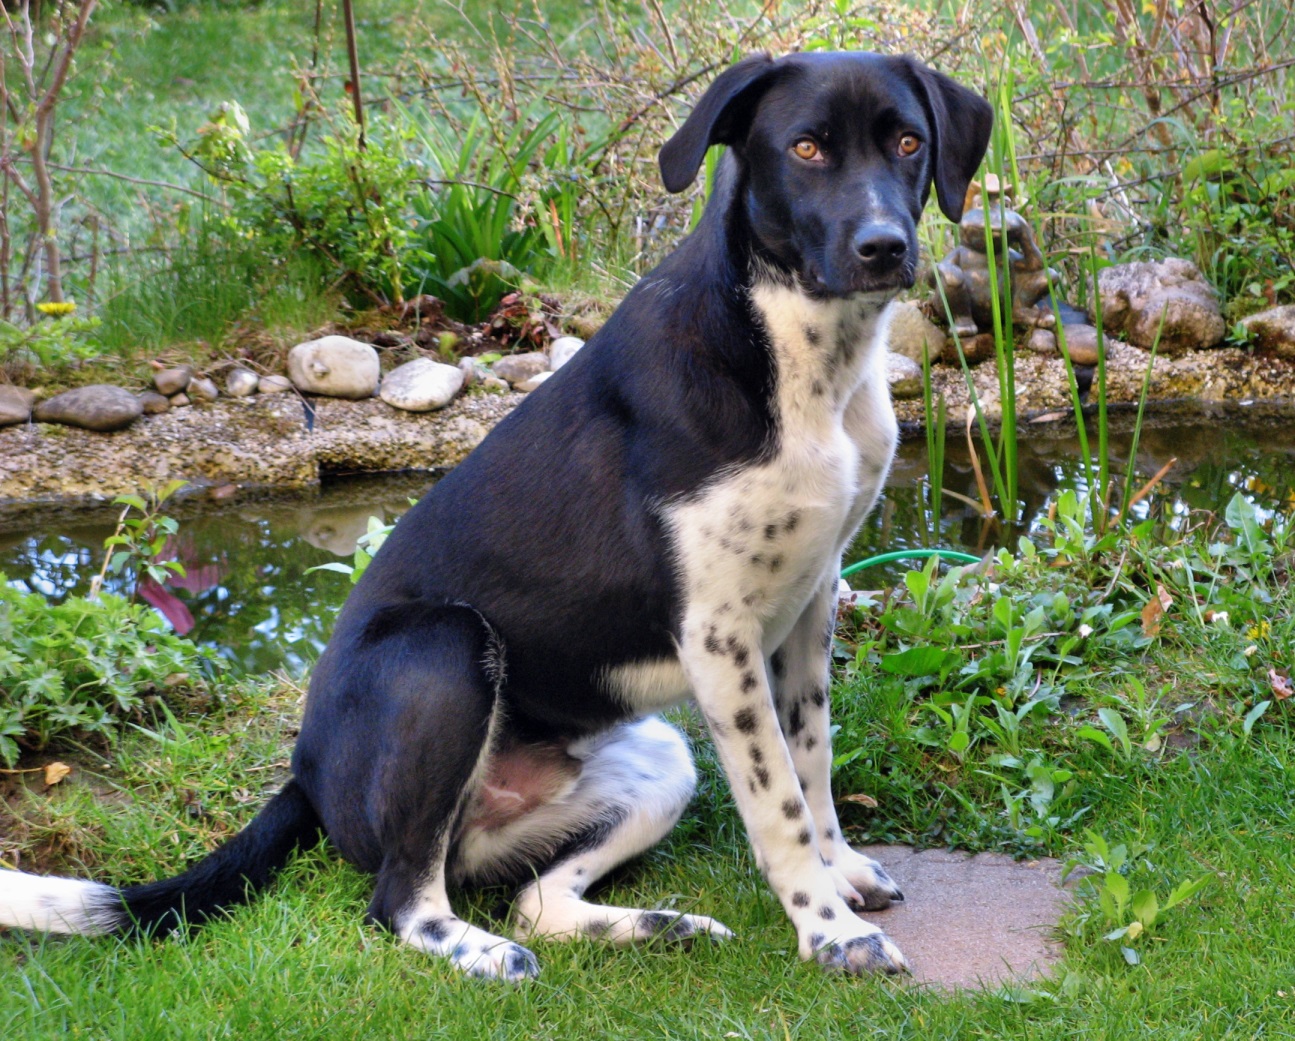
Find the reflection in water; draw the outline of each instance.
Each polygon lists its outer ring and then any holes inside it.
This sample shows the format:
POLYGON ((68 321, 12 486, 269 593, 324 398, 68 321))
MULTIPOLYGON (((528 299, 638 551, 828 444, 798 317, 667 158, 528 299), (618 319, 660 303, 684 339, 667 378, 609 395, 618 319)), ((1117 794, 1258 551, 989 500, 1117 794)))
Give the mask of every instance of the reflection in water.
MULTIPOLYGON (((175 628, 219 649, 228 659, 252 673, 284 668, 298 673, 320 654, 351 585, 345 576, 329 572, 305 573, 311 566, 351 556, 372 515, 389 521, 399 516, 430 482, 430 476, 394 475, 333 482, 311 503, 247 504, 220 512, 210 503, 181 503, 172 511, 181 521, 180 536, 169 548, 187 571, 161 584, 142 582, 136 594, 159 610, 175 628)), ((1075 438, 1021 430, 1018 471, 1025 523, 1015 532, 981 518, 975 509, 947 495, 938 520, 928 508, 925 445, 917 440, 902 445, 881 504, 868 518, 849 557, 856 560, 889 549, 941 546, 979 551, 1011 543, 1036 524, 1060 489, 1084 490, 1084 475, 1075 438)), ((1231 420, 1210 424, 1161 422, 1144 430, 1136 461, 1139 485, 1173 456, 1179 459, 1154 507, 1181 519, 1193 510, 1222 508, 1236 489, 1243 489, 1262 507, 1284 506, 1295 481, 1295 439, 1287 428, 1243 428, 1231 420)), ((46 524, 43 531, 0 532, 0 569, 12 585, 57 600, 85 592, 103 562, 103 540, 112 533, 115 512, 71 524, 46 524)), ((964 439, 950 438, 942 487, 975 500, 977 487, 964 439)), ((1122 482, 1130 438, 1112 438, 1112 474, 1122 482)), ((867 572, 866 585, 879 586, 895 579, 903 565, 867 572)), ((125 596, 132 592, 110 576, 105 588, 125 596)))

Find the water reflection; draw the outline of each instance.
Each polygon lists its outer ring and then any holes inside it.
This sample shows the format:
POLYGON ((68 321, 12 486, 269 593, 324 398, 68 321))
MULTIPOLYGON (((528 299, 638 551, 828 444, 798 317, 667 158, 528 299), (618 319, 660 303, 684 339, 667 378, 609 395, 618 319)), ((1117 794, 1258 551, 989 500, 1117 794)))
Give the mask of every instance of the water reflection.
MULTIPOLYGON (((176 626, 252 673, 284 668, 299 673, 319 655, 351 585, 345 576, 329 572, 305 573, 311 566, 351 556, 372 515, 388 521, 398 517, 432 480, 427 474, 334 481, 309 502, 226 504, 183 502, 173 512, 181 521, 180 534, 170 548, 187 573, 161 584, 145 582, 134 592, 176 626)), ((880 507, 869 516, 850 555, 853 560, 890 549, 943 546, 976 552, 1011 543, 1034 526, 1060 490, 1086 488, 1076 437, 1028 429, 1021 430, 1018 472, 1024 522, 1017 530, 984 520, 973 506, 947 495, 939 518, 930 515, 925 445, 919 440, 902 445, 880 507)), ((1144 430, 1135 465, 1139 485, 1174 457, 1179 458, 1154 506, 1182 522, 1192 511, 1222 508, 1236 489, 1245 490, 1261 509, 1284 508, 1295 483, 1295 437, 1288 425, 1245 426, 1231 418, 1209 423, 1158 421, 1144 430)), ((93 516, 73 515, 71 520, 20 521, 0 528, 0 568, 13 586, 57 600, 86 591, 103 564, 103 540, 113 532, 114 511, 93 516)), ((943 487, 972 500, 979 498, 966 440, 954 436, 947 445, 943 487)), ((1118 435, 1111 444, 1112 474, 1121 482, 1129 447, 1128 435, 1118 435)), ((877 587, 895 579, 902 566, 867 571, 861 583, 877 587)), ((130 596, 120 579, 108 578, 106 589, 130 596)))

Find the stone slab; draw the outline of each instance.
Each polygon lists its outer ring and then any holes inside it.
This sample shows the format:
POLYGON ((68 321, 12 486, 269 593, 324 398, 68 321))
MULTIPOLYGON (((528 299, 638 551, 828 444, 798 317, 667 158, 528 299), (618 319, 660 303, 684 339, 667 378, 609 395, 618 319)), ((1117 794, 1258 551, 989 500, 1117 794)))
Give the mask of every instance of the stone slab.
POLYGON ((935 849, 918 852, 907 846, 870 846, 859 850, 882 864, 896 881, 905 895, 905 902, 863 917, 883 929, 908 958, 914 984, 951 989, 993 986, 1044 975, 1060 956, 1060 946, 1052 934, 1070 898, 1069 887, 1061 887, 1061 863, 1053 860, 1017 861, 1003 854, 984 853, 973 855, 935 849))

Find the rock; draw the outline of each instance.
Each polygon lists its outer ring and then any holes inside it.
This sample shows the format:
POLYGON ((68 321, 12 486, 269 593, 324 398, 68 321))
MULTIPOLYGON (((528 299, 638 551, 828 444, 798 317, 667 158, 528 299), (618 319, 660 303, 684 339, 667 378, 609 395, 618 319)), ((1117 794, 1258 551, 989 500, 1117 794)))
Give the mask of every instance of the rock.
POLYGON ((194 375, 194 367, 187 365, 181 365, 160 370, 155 373, 153 378, 154 386, 159 393, 169 397, 185 391, 194 375))
POLYGON ((178 408, 190 406, 192 402, 189 396, 184 393, 179 393, 170 397, 169 401, 172 408, 178 408))
MULTIPOLYGON (((974 336, 961 338, 961 346, 968 363, 973 365, 995 356, 995 342, 993 333, 981 333, 974 336)), ((951 335, 947 340, 944 348, 943 357, 949 365, 960 366, 957 343, 951 335)))
POLYGON ((35 399, 35 394, 25 388, 5 384, 0 386, 0 426, 4 426, 27 422, 31 416, 32 409, 35 399))
POLYGON ((451 402, 463 386, 465 379, 463 371, 458 367, 420 358, 400 366, 387 374, 382 383, 380 394, 382 400, 393 407, 412 412, 423 412, 443 408, 451 402))
POLYGON ((379 356, 371 345, 339 335, 331 335, 296 345, 288 354, 288 374, 296 388, 305 393, 359 400, 371 397, 377 389, 380 377, 379 356))
POLYGON ((927 354, 933 360, 937 360, 943 355, 948 337, 944 330, 935 325, 916 304, 901 300, 891 306, 888 333, 888 347, 891 353, 906 357, 920 365, 927 354))
POLYGON ((465 390, 479 384, 489 373, 488 369, 479 366, 475 358, 471 357, 462 357, 458 363, 458 368, 463 374, 464 379, 463 386, 465 390))
POLYGON ((1240 324, 1254 338, 1256 346, 1264 350, 1271 351, 1284 358, 1295 359, 1295 305, 1284 305, 1252 315, 1242 320, 1240 324))
POLYGON ((285 392, 293 389, 293 384, 288 377, 281 375, 270 375, 259 378, 257 388, 260 394, 272 394, 285 392))
POLYGON ((152 391, 145 391, 138 396, 143 413, 147 415, 154 415, 167 412, 171 407, 171 402, 165 395, 152 391))
POLYGON ((886 355, 887 378, 892 398, 903 399, 921 397, 923 393, 923 372, 921 364, 901 354, 891 352, 886 355))
POLYGON ((1094 326, 1086 324, 1063 325, 1066 350, 1073 364, 1079 365, 1094 366, 1098 364, 1098 351, 1097 330, 1094 326))
POLYGON ((211 379, 203 377, 191 380, 187 389, 188 396, 194 401, 208 402, 215 401, 220 395, 219 390, 216 385, 211 379))
POLYGON ((491 393, 507 393, 511 388, 507 382, 495 376, 491 375, 484 378, 481 382, 482 389, 491 393))
POLYGON ((577 336, 562 336, 554 340, 550 346, 549 355, 549 367, 552 371, 556 371, 569 361, 584 345, 585 341, 577 336))
POLYGON ((551 377, 554 373, 550 371, 544 371, 536 374, 529 379, 515 385, 515 389, 524 393, 529 393, 535 390, 544 382, 551 377))
POLYGON ((1105 332, 1147 350, 1154 344, 1164 314, 1164 326, 1157 352, 1170 357, 1182 355, 1191 350, 1212 347, 1224 340, 1226 329, 1214 290, 1203 278, 1194 264, 1185 260, 1170 258, 1160 262, 1140 262, 1111 266, 1098 274, 1098 288, 1105 332))
POLYGON ((135 395, 121 387, 97 384, 66 391, 36 406, 34 416, 38 421, 58 423, 101 432, 118 431, 130 426, 142 413, 142 407, 135 395))
POLYGON ((1046 355, 1057 354, 1057 337, 1051 329, 1033 328, 1026 342, 1027 349, 1035 353, 1046 355))
POLYGON ((257 392, 259 381, 257 374, 248 369, 240 367, 235 367, 227 375, 225 381, 226 392, 233 397, 247 397, 257 392))
POLYGON ((523 383, 539 373, 550 370, 547 356, 541 352, 530 352, 502 357, 493 364, 492 369, 494 375, 514 386, 523 383))

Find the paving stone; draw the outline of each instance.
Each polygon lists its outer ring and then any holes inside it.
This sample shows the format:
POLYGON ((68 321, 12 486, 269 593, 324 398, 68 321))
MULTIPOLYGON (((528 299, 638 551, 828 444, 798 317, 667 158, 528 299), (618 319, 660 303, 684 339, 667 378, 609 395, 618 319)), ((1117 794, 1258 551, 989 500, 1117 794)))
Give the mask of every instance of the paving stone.
POLYGON ((1026 980, 1046 973, 1059 958, 1060 946, 1052 934, 1070 898, 1069 887, 1060 886, 1061 864, 1055 860, 1016 861, 1006 855, 989 853, 973 855, 934 849, 918 852, 906 846, 871 846, 859 850, 883 865, 903 890, 906 902, 863 916, 884 930, 907 956, 914 984, 951 989, 998 985, 1013 980, 1026 980))

